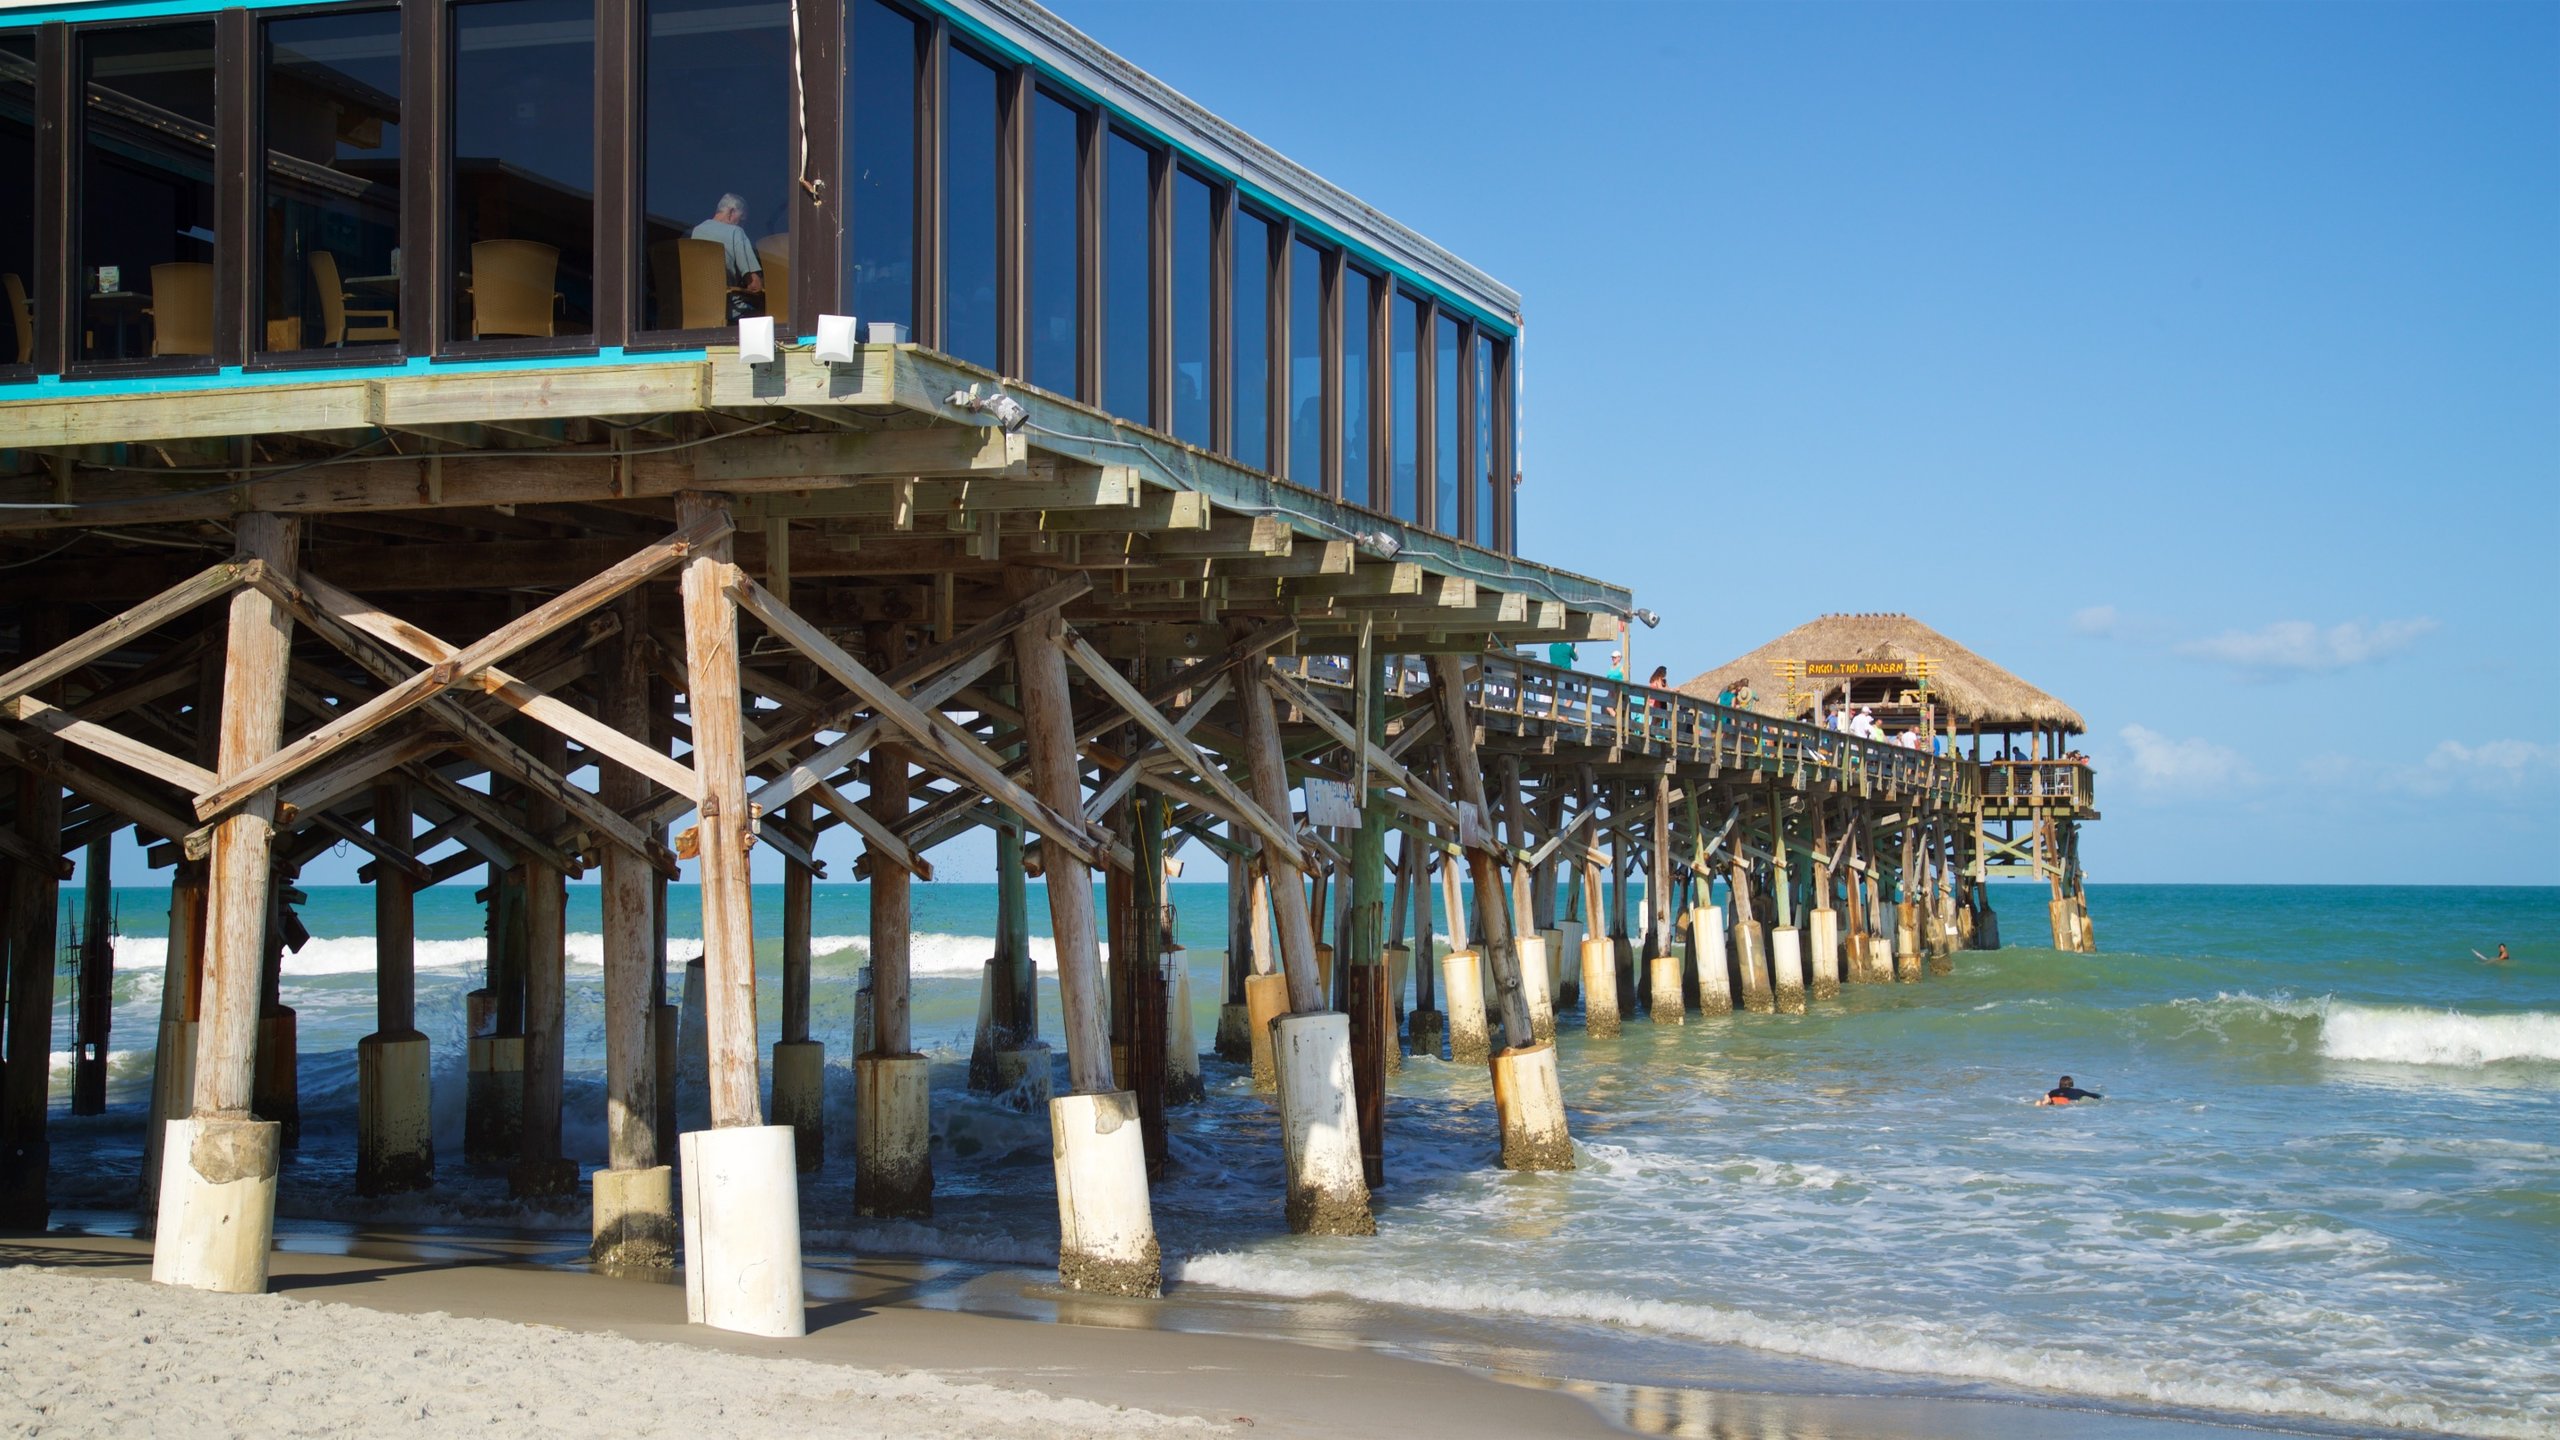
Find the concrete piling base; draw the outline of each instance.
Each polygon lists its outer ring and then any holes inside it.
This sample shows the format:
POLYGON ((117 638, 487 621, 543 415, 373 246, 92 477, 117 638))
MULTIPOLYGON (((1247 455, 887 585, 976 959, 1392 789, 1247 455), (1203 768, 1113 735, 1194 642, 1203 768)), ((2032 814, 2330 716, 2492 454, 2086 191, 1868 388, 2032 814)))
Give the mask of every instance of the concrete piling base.
POLYGON ((1810 952, 1809 961, 1812 997, 1817 1000, 1837 999, 1841 988, 1840 954, 1837 912, 1826 908, 1812 911, 1809 917, 1810 952))
POLYGON ((1168 1105, 1190 1104, 1205 1098, 1205 1085, 1202 1076, 1193 1015, 1189 972, 1178 953, 1166 959, 1166 1021, 1164 1099, 1168 1105))
POLYGON ((1284 1158, 1287 1175, 1286 1218, 1293 1233, 1368 1235, 1376 1233, 1361 1155, 1348 1016, 1336 1011, 1283 1016, 1273 1025, 1284 1158))
POLYGON ((296 1011, 279 1005, 264 1011, 259 1018, 253 1077, 252 1112, 258 1118, 279 1123, 281 1143, 285 1148, 298 1148, 300 1133, 298 1090, 298 1036, 296 1011))
POLYGON ((1221 1005, 1214 1047, 1215 1052, 1223 1059, 1235 1062, 1250 1062, 1252 1049, 1249 1028, 1249 1008, 1245 1004, 1229 1002, 1221 1005))
POLYGON ((798 1173, 814 1173, 822 1167, 824 1152, 824 1096, 825 1046, 821 1040, 780 1041, 774 1045, 772 1061, 772 1114, 774 1123, 791 1127, 796 1135, 795 1156, 798 1173))
POLYGON ((1894 978, 1901 983, 1917 983, 1922 977, 1924 962, 1922 956, 1912 951, 1898 951, 1894 957, 1894 978))
POLYGON ((1541 943, 1546 964, 1546 987, 1549 1015, 1563 1008, 1565 987, 1564 974, 1569 957, 1578 962, 1578 947, 1570 950, 1565 948, 1561 928, 1551 926, 1539 930, 1536 937, 1541 943))
POLYGON ((1572 920, 1559 920, 1549 934, 1554 937, 1548 947, 1553 966, 1552 980, 1556 994, 1556 1008, 1560 1011, 1579 1004, 1581 991, 1579 959, 1586 936, 1583 922, 1572 920))
POLYGON ((1407 1024, 1408 1040, 1413 1056, 1436 1060, 1441 1058, 1446 1038, 1445 1016, 1437 1009, 1417 1008, 1409 1012, 1407 1024))
POLYGON ((1723 910, 1719 905, 1694 906, 1690 912, 1691 953, 1698 986, 1698 1007, 1702 1014, 1729 1014, 1734 1007, 1729 966, 1726 962, 1726 939, 1723 910))
POLYGON ((1805 1013, 1807 1006, 1800 928, 1780 925, 1770 932, 1772 951, 1771 962, 1775 1009, 1787 1013, 1805 1013))
POLYGON ((1615 1038, 1621 1033, 1621 1019, 1618 1004, 1615 945, 1607 936, 1585 940, 1580 951, 1580 983, 1587 1034, 1593 1038, 1615 1038))
POLYGON ((169 1121, 166 1127, 152 1274, 158 1283, 223 1293, 258 1294, 266 1291, 282 1140, 279 1122, 252 1119, 194 1118, 169 1121))
POLYGON ((355 1185, 360 1195, 377 1196, 429 1188, 434 1178, 429 1040, 422 1032, 381 1032, 361 1038, 357 1047, 359 1098, 355 1185))
POLYGON ((1161 1255, 1152 1222, 1143 1140, 1134 1093, 1119 1091, 1058 1097, 1050 1102, 1055 1179, 1060 1215, 1060 1280, 1069 1289, 1150 1298, 1161 1293, 1161 1255))
POLYGON ((856 1097, 856 1157, 855 1212, 872 1218, 926 1218, 932 1214, 933 1176, 930 1151, 929 1061, 921 1054, 858 1056, 854 1062, 856 1097))
POLYGON ((1451 950, 1441 957, 1443 981, 1442 996, 1448 1021, 1451 1062, 1469 1065, 1485 1063, 1491 1054, 1483 987, 1483 962, 1475 949, 1451 950))
POLYGON ((1276 1089, 1277 1077, 1270 1035, 1270 1022, 1291 1011, 1286 976, 1276 971, 1267 975, 1249 975, 1245 981, 1252 1076, 1256 1091, 1268 1092, 1276 1089))
POLYGON ((152 1100, 139 1187, 138 1206, 141 1225, 156 1225, 163 1154, 168 1121, 188 1115, 191 1111, 197 1026, 193 1021, 163 1020, 154 1057, 152 1100))
POLYGON ((1769 1013, 1775 1010, 1775 997, 1768 964, 1765 927, 1757 922, 1735 927, 1731 932, 1736 970, 1739 976, 1742 1007, 1754 1012, 1769 1013))
POLYGON ((1512 1170, 1570 1170, 1575 1164, 1560 1086, 1555 1046, 1544 1044, 1505 1050, 1491 1059, 1491 1073, 1502 1138, 1501 1165, 1512 1170))
POLYGON ((680 1137, 684 1263, 688 1321, 726 1330, 778 1338, 796 1338, 806 1334, 795 1135, 790 1126, 771 1125, 688 1131, 680 1137))
POLYGON ((1543 931, 1540 935, 1520 937, 1516 942, 1523 994, 1530 1014, 1533 1042, 1541 1044, 1553 1044, 1556 1031, 1551 956, 1556 952, 1550 951, 1543 931))
POLYGON ((523 1084, 523 1036, 473 1036, 467 1041, 466 1072, 465 1161, 474 1165, 502 1165, 514 1163, 521 1151, 523 1084))
POLYGON ((1383 962, 1388 968, 1390 1009, 1394 1017, 1401 1018, 1408 1009, 1407 1000, 1411 978, 1411 947, 1402 945, 1385 946, 1382 952, 1383 962))
POLYGON ((1656 1024, 1685 1025, 1686 1015, 1682 960, 1677 954, 1663 954, 1650 957, 1647 962, 1649 982, 1649 1015, 1656 1024))
POLYGON ((673 1167, 662 1165, 634 1170, 598 1170, 593 1174, 591 1262, 604 1269, 625 1271, 673 1269, 682 1232, 676 1215, 673 1167))
POLYGON ((1006 1107, 1025 1113, 1047 1106, 1053 1095, 1054 1052, 1046 1042, 1036 1042, 1016 1049, 988 1051, 984 1056, 973 1056, 970 1089, 990 1095, 1006 1107))

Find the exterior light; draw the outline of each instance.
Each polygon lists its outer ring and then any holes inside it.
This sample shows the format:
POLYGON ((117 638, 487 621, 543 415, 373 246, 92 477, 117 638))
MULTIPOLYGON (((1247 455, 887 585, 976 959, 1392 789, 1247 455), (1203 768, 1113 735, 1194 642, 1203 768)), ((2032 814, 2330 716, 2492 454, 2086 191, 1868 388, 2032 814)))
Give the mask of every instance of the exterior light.
POLYGON ((1649 628, 1657 628, 1662 620, 1658 612, 1648 608, 1638 608, 1632 612, 1632 617, 1640 621, 1649 628))
POLYGON ((956 390, 946 397, 944 403, 971 413, 987 415, 995 420, 999 428, 1006 433, 1016 433, 1030 421, 1030 411, 1017 400, 999 390, 990 392, 980 385, 972 384, 967 390, 956 390))
POLYGON ((818 321, 815 354, 820 362, 833 365, 854 363, 858 341, 857 319, 850 316, 822 314, 818 321))

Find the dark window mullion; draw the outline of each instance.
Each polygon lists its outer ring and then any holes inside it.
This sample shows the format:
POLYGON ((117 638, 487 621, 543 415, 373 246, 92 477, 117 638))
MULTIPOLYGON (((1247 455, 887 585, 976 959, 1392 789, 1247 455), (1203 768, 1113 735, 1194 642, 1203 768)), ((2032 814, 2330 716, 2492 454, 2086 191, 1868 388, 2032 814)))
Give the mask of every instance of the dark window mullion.
POLYGON ((1173 219, 1174 163, 1169 154, 1151 148, 1149 184, 1149 360, 1151 424, 1157 429, 1170 433, 1178 430, 1174 414, 1173 219))
POLYGON ((61 21, 45 24, 37 34, 35 97, 36 184, 33 199, 37 229, 34 304, 37 343, 32 357, 39 372, 59 375, 68 367, 73 330, 73 183, 77 129, 73 97, 77 92, 70 27, 61 21))
POLYGON ((1233 245, 1234 190, 1229 186, 1214 186, 1211 210, 1210 361, 1210 408, 1211 448, 1219 454, 1233 455, 1233 366, 1231 359, 1234 284, 1233 245))
POLYGON ((999 91, 1001 98, 998 156, 998 371, 1006 376, 1027 376, 1031 368, 1029 349, 1030 318, 1028 187, 1030 122, 1034 103, 1034 76, 1027 66, 1000 72, 999 91))
POLYGON ((1078 400, 1100 407, 1106 355, 1103 272, 1105 154, 1109 133, 1108 122, 1101 113, 1080 110, 1078 126, 1077 213, 1078 337, 1078 400))
POLYGON ((594 344, 613 348, 626 344, 633 329, 637 282, 634 265, 639 242, 636 183, 645 143, 641 106, 642 0, 597 0, 595 74, 596 111, 594 248, 591 320, 594 344))
POLYGON ((913 341, 940 349, 946 348, 943 237, 944 225, 943 122, 948 25, 938 18, 920 29, 915 115, 914 316, 913 341))
POLYGON ((260 166, 253 162, 260 152, 259 77, 256 24, 250 11, 234 8, 217 13, 215 56, 215 174, 214 357, 217 365, 245 365, 251 345, 253 293, 248 279, 259 250, 255 240, 260 166))
POLYGON ((806 155, 805 170, 794 175, 790 200, 792 233, 790 317, 778 317, 787 336, 815 333, 815 315, 837 311, 843 258, 842 201, 848 192, 843 182, 843 89, 846 59, 842 50, 845 19, 842 0, 790 0, 798 8, 800 105, 794 107, 794 155, 806 155))
POLYGON ((442 3, 411 3, 401 6, 402 49, 401 210, 402 262, 398 293, 402 354, 414 356, 432 355, 451 312, 448 242, 452 198, 445 180, 449 169, 444 158, 451 121, 449 6, 442 3))
POLYGON ((1478 501, 1475 410, 1477 389, 1474 383, 1475 331, 1471 321, 1459 320, 1457 354, 1460 373, 1457 392, 1459 524, 1456 531, 1459 538, 1473 542, 1482 532, 1482 521, 1475 513, 1478 501))

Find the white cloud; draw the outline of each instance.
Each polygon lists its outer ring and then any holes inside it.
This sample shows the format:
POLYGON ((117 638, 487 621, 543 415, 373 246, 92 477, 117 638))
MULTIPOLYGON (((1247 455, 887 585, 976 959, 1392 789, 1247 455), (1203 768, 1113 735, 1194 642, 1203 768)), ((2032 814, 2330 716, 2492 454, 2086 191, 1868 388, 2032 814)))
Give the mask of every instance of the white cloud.
POLYGON ((2499 739, 2472 745, 2450 740, 2440 742, 2420 764, 2394 774, 2394 784, 2423 795, 2442 795, 2459 789, 2489 795, 2511 796, 2560 779, 2560 745, 2512 739, 2499 739))
POLYGON ((2108 603, 2079 609, 2071 618, 2072 629, 2077 633, 2095 636, 2110 636, 2117 632, 2121 624, 2121 618, 2116 607, 2108 603))
POLYGON ((2179 645, 2180 653, 2231 666, 2257 676, 2327 673, 2380 660, 2408 649, 2421 637, 2439 628, 2435 620, 2422 617, 2373 623, 2345 622, 2324 627, 2307 621, 2277 621, 2255 630, 2233 631, 2179 645))
POLYGON ((2193 792, 2255 785, 2259 776, 2237 751, 2201 738, 2176 739, 2139 724, 2127 724, 2119 734, 2130 753, 2135 783, 2148 790, 2193 792))

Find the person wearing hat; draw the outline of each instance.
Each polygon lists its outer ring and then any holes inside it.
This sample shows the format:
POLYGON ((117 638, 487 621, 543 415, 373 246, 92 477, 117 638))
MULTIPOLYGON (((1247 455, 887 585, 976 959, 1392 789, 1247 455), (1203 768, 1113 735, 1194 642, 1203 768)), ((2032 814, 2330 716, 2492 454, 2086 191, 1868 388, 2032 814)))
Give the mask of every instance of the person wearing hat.
POLYGON ((1613 649, 1609 656, 1609 665, 1604 678, 1614 682, 1623 682, 1625 678, 1622 650, 1613 649))

